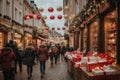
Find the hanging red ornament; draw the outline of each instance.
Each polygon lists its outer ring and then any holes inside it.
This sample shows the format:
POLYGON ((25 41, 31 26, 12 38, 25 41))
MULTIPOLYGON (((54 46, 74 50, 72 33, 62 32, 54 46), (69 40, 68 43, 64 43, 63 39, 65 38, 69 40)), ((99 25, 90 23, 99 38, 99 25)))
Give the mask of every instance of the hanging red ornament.
POLYGON ((34 17, 33 14, 30 14, 29 17, 31 19, 34 17))
POLYGON ((43 12, 45 10, 42 8, 37 9, 41 12, 43 12))
POLYGON ((63 37, 62 35, 61 37, 63 37))
POLYGON ((57 6, 57 11, 62 11, 62 7, 60 5, 58 8, 57 6))
POLYGON ((26 15, 22 17, 24 18, 22 19, 26 20, 27 15, 26 15))
POLYGON ((37 15, 37 19, 41 19, 41 16, 39 15, 37 15))
POLYGON ((30 16, 26 15, 22 18, 25 20, 29 19, 29 17, 30 16))
POLYGON ((59 26, 57 29, 58 30, 60 30, 59 26))
POLYGON ((58 19, 62 19, 62 15, 58 15, 57 19, 58 17, 58 19))
POLYGON ((63 27, 62 30, 65 30, 65 27, 63 27))
POLYGON ((55 10, 51 7, 49 7, 48 10, 49 12, 53 12, 55 10))
POLYGON ((52 27, 52 31, 56 30, 54 29, 56 28, 52 27))
POLYGON ((50 17, 51 20, 54 20, 55 18, 54 14, 53 16, 52 14, 50 17))

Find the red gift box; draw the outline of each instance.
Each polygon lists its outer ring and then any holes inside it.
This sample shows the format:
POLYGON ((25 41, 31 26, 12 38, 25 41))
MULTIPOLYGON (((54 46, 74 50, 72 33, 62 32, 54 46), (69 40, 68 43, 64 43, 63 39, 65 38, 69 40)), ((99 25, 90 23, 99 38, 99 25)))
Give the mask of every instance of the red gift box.
POLYGON ((108 62, 106 61, 104 62, 98 62, 98 66, 101 67, 105 66, 103 65, 108 65, 108 62))
POLYGON ((76 62, 80 62, 81 60, 81 58, 80 57, 76 57, 75 59, 74 57, 72 61, 75 63, 76 62))
POLYGON ((87 62, 87 66, 85 67, 87 67, 87 71, 89 72, 93 71, 91 70, 97 66, 96 62, 87 62))

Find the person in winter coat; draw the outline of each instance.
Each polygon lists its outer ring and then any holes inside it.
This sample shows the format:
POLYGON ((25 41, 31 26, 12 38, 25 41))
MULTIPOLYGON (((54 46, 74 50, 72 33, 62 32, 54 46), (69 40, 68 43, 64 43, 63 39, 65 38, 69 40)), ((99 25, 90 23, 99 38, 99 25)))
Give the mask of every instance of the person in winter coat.
POLYGON ((55 60, 55 64, 57 64, 58 53, 58 49, 56 45, 54 48, 53 46, 53 52, 55 60))
MULTIPOLYGON (((5 46, 8 47, 12 48, 13 51, 15 55, 16 59, 14 60, 15 72, 16 74, 17 72, 17 65, 19 62, 20 56, 18 52, 18 47, 17 46, 13 40, 10 40, 8 44, 5 46)), ((20 66, 20 65, 19 64, 19 66, 20 66)))
POLYGON ((49 49, 49 52, 51 65, 53 64, 54 57, 53 48, 55 46, 51 46, 49 49))
POLYGON ((14 70, 14 66, 13 63, 15 59, 15 56, 11 48, 9 47, 4 47, 1 51, 0 57, 0 61, 2 68, 4 79, 5 80, 9 80, 7 79, 11 80, 15 80, 14 72, 13 68, 14 70))
POLYGON ((22 65, 23 60, 24 52, 20 47, 18 50, 18 52, 20 56, 18 60, 18 63, 20 72, 22 72, 22 67, 23 63, 22 65))
POLYGON ((27 67, 27 71, 28 77, 29 80, 32 76, 33 68, 35 57, 35 51, 33 45, 30 43, 29 43, 27 48, 25 50, 24 54, 23 65, 24 63, 27 67))
POLYGON ((57 44, 58 52, 58 59, 60 59, 61 49, 61 48, 60 44, 57 44))
POLYGON ((46 59, 47 61, 49 56, 48 52, 48 48, 43 44, 41 44, 38 51, 38 57, 40 58, 38 58, 40 62, 40 67, 41 77, 42 79, 45 73, 45 71, 46 65, 45 67, 46 61, 46 59))

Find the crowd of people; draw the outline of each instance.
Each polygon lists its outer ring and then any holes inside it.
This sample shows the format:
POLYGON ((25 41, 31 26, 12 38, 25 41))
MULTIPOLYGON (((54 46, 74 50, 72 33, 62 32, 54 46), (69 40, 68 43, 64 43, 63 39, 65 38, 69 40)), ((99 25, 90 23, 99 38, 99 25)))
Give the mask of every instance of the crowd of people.
POLYGON ((50 59, 51 65, 56 64, 57 64, 58 60, 58 59, 62 58, 60 59, 67 61, 64 57, 65 52, 68 51, 73 51, 73 50, 72 46, 71 49, 67 43, 66 47, 63 43, 62 45, 60 44, 48 43, 50 44, 42 43, 37 47, 38 46, 31 43, 29 43, 27 47, 23 50, 19 48, 18 47, 16 43, 12 40, 10 40, 9 43, 7 43, 1 51, 0 56, 0 61, 1 67, 3 72, 4 80, 15 80, 15 74, 17 74, 18 70, 21 72, 22 72, 22 68, 24 68, 22 66, 23 64, 26 65, 27 69, 26 67, 28 78, 29 79, 31 79, 33 70, 33 67, 34 65, 39 63, 40 65, 41 78, 43 78, 45 74, 46 65, 46 61, 49 59, 50 59), (17 69, 17 64, 19 67, 19 69, 17 69))

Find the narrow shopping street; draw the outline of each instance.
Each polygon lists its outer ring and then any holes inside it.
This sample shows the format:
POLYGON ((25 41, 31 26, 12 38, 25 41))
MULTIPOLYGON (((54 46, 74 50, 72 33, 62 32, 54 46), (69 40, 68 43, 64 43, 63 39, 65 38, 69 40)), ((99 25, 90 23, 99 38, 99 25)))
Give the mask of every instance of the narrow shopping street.
MULTIPOLYGON (((51 65, 49 59, 46 64, 46 73, 44 77, 44 78, 41 79, 40 75, 42 75, 40 73, 39 64, 34 65, 33 70, 33 78, 32 76, 31 80, 71 80, 69 75, 67 71, 67 63, 66 62, 62 60, 58 61, 58 63, 56 64, 51 65)), ((18 72, 16 76, 16 80, 27 80, 26 66, 23 66, 23 71, 21 74, 18 70, 18 72)), ((1 80, 4 80, 2 79, 1 78, 0 76, 0 79, 1 80)))

